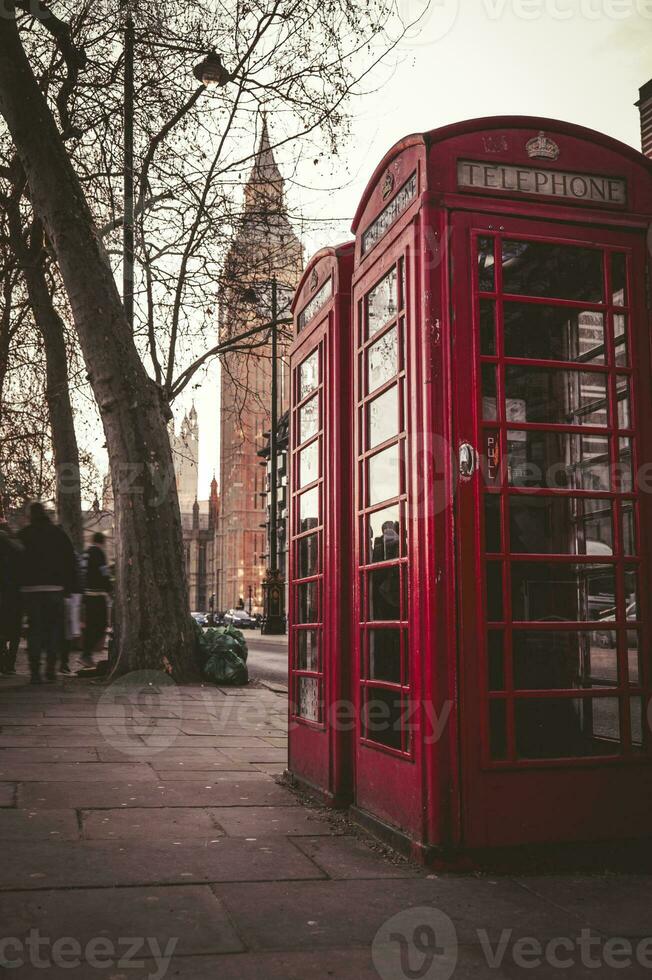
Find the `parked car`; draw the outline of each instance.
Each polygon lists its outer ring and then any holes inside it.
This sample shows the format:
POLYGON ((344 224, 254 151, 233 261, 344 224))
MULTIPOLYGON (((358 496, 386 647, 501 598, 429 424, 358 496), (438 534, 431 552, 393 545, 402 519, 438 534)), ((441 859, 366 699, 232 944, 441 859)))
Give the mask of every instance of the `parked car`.
POLYGON ((224 624, 233 626, 239 629, 256 629, 258 625, 256 618, 244 610, 238 609, 228 609, 224 615, 224 624))
POLYGON ((192 612, 191 615, 194 620, 203 628, 208 626, 208 619, 206 615, 202 613, 198 612, 192 612))

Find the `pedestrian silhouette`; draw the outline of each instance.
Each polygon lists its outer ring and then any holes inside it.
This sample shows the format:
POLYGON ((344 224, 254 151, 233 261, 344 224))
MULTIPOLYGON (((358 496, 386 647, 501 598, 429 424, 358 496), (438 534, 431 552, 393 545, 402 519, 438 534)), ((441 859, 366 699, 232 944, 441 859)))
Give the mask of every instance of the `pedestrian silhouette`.
POLYGON ((22 607, 19 583, 21 554, 23 550, 22 546, 12 534, 8 523, 4 520, 0 520, 0 675, 12 676, 16 673, 16 659, 20 641, 22 621, 22 607))
POLYGON ((42 504, 38 502, 31 504, 29 511, 30 520, 28 525, 19 532, 19 540, 23 547, 21 578, 21 592, 28 620, 28 653, 32 684, 41 683, 41 663, 44 652, 46 656, 46 682, 53 683, 56 678, 56 667, 64 649, 65 611, 64 598, 70 595, 75 586, 76 571, 75 554, 70 540, 63 530, 53 524, 42 504))

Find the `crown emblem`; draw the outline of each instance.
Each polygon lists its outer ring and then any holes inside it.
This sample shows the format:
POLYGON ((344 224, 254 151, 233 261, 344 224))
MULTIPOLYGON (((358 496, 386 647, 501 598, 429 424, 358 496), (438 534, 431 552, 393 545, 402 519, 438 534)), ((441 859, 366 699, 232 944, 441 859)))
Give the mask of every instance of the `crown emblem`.
POLYGON ((560 154, 560 149, 557 143, 546 135, 542 130, 537 136, 529 140, 526 145, 526 150, 530 158, 557 160, 560 154))
POLYGON ((318 283, 319 279, 316 267, 314 268, 311 275, 310 282, 310 286, 313 291, 317 288, 318 283))
POLYGON ((395 179, 393 173, 388 169, 385 174, 383 181, 382 188, 382 196, 385 200, 392 192, 394 188, 395 184, 395 179))

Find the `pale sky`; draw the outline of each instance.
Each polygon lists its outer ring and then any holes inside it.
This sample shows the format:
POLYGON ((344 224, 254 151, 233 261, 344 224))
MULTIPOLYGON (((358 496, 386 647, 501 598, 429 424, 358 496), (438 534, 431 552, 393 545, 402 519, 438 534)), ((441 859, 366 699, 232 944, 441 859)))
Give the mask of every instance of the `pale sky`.
MULTIPOLYGON (((339 218, 336 228, 315 224, 304 237, 307 258, 320 247, 348 238, 351 219, 368 180, 386 150, 406 135, 474 117, 509 114, 535 115, 556 118, 593 128, 639 148, 638 88, 652 77, 652 0, 435 0, 423 17, 421 27, 400 45, 392 64, 378 72, 375 80, 380 89, 358 97, 352 105, 355 136, 336 160, 330 160, 320 169, 308 164, 296 175, 310 190, 291 184, 287 187, 292 209, 300 209, 308 219, 339 218), (333 191, 333 183, 346 185, 333 191)), ((201 440, 200 497, 206 498, 213 471, 218 469, 218 369, 214 366, 194 395, 199 415, 201 440)), ((424 11, 424 0, 399 0, 407 22, 424 11)), ((274 140, 274 119, 270 118, 270 132, 274 140)))

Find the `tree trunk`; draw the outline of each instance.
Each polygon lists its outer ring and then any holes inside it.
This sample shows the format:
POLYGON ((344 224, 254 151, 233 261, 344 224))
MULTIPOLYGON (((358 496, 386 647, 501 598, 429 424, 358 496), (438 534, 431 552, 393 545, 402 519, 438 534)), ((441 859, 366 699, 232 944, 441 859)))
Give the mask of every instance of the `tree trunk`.
POLYGON ((33 222, 30 248, 24 239, 19 203, 14 197, 7 205, 12 248, 21 266, 34 319, 44 341, 46 360, 46 396, 49 414, 56 474, 56 496, 58 519, 79 554, 84 550, 84 532, 82 511, 79 454, 69 389, 67 356, 63 323, 54 306, 45 273, 42 228, 38 220, 33 222))
POLYGON ((193 677, 192 639, 179 507, 165 414, 170 412, 158 389, 146 373, 129 330, 106 253, 103 249, 88 205, 49 108, 23 50, 15 19, 6 12, 0 19, 0 107, 25 171, 35 214, 41 220, 58 261, 93 391, 101 414, 108 449, 115 501, 116 537, 116 621, 117 629, 116 674, 138 669, 166 669, 177 681, 193 677))

